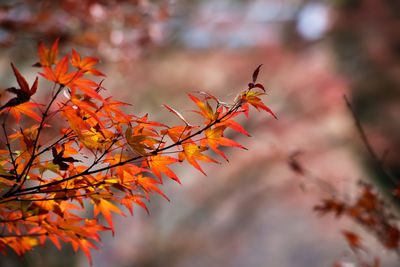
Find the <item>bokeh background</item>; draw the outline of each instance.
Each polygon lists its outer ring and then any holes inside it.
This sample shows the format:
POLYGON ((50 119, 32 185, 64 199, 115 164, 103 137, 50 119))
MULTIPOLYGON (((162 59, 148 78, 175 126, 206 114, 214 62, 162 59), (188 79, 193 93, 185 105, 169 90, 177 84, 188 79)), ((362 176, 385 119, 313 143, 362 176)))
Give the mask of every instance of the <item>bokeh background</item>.
MULTIPOLYGON (((242 120, 251 138, 231 132, 229 137, 234 138, 249 150, 225 149, 231 161, 215 165, 203 165, 208 177, 189 166, 174 168, 183 183, 166 182, 163 190, 172 201, 153 196, 149 205, 150 215, 137 207, 132 217, 115 216, 115 236, 105 232, 102 237, 103 245, 100 251, 93 251, 94 266, 181 266, 233 266, 322 267, 341 261, 353 267, 356 260, 341 233, 343 229, 359 231, 368 246, 366 257, 379 256, 383 266, 398 266, 398 258, 378 245, 374 238, 351 221, 330 216, 319 217, 312 208, 333 192, 315 181, 316 177, 333 187, 336 192, 351 195, 358 193, 357 181, 361 179, 374 184, 386 198, 390 199, 395 182, 388 180, 375 169, 354 125, 353 119, 343 100, 344 95, 348 96, 378 156, 384 156, 384 166, 398 178, 400 172, 400 2, 396 0, 328 0, 324 1, 288 0, 173 0, 169 1, 129 0, 92 1, 88 0, 36 1, 32 0, 2 1, 0 5, 0 87, 7 88, 15 83, 9 63, 13 61, 30 80, 34 79, 37 69, 31 67, 36 61, 37 41, 41 40, 48 45, 60 37, 60 49, 65 52, 73 48, 85 56, 96 56, 102 60, 98 68, 108 76, 103 84, 107 89, 106 94, 132 104, 129 111, 139 115, 150 113, 150 119, 175 124, 175 118, 162 107, 164 103, 184 113, 193 108, 185 93, 199 90, 207 91, 227 102, 232 101, 251 79, 252 72, 260 64, 264 64, 258 79, 269 89, 265 101, 280 120, 253 111, 250 121, 242 120), (289 162, 294 155, 303 168, 313 175, 302 177, 290 167, 289 162)), ((68 244, 62 252, 50 245, 43 248, 36 248, 21 259, 12 253, 0 257, 0 266, 88 266, 89 262, 81 252, 74 254, 68 244)), ((44 85, 38 97, 47 97, 44 85)), ((2 91, 0 101, 8 97, 2 91)))

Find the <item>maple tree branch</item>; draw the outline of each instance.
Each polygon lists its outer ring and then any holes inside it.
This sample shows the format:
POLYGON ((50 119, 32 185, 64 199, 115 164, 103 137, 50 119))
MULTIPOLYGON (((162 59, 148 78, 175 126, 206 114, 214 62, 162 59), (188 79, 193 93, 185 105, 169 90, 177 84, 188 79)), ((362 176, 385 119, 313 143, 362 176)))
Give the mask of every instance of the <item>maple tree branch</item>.
POLYGON ((5 125, 5 121, 4 123, 3 121, 2 126, 4 133, 6 141, 6 145, 8 149, 11 160, 11 162, 13 166, 15 174, 15 177, 18 177, 16 161, 13 155, 9 141, 8 136, 5 125))
POLYGON ((156 121, 150 121, 147 114, 141 117, 125 113, 122 107, 129 104, 105 98, 98 93, 104 88, 86 75, 105 76, 93 66, 100 60, 94 57, 82 58, 74 49, 58 60, 58 38, 49 49, 39 42, 38 53, 40 62, 34 65, 42 67, 41 76, 53 83, 51 94, 43 104, 28 100, 37 92, 38 76, 31 86, 11 63, 19 88, 6 89, 17 96, 2 107, 8 107, 18 125, 22 115, 34 118, 36 122, 22 120, 20 130, 12 135, 6 135, 11 129, 3 122, 3 128, 6 139, 2 143, 9 148, 0 152, 5 167, 0 168, 0 185, 3 189, 0 195, 0 253, 9 248, 22 255, 46 239, 45 234, 59 248, 59 240, 73 245, 75 251, 78 247, 85 253, 91 263, 90 249, 97 249, 93 242, 101 243, 99 232, 109 230, 114 232, 111 212, 125 214, 116 204, 124 205, 132 214, 134 203, 149 211, 143 200, 150 200, 149 193, 157 193, 168 199, 160 187, 164 175, 180 183, 178 176, 166 165, 185 162, 205 174, 197 160, 218 163, 203 150, 212 149, 226 159, 224 152, 217 150, 219 146, 241 146, 231 139, 224 137, 224 131, 229 128, 248 136, 246 130, 232 118, 243 113, 248 117, 250 105, 259 111, 264 110, 277 118, 258 96, 265 95, 265 88, 256 82, 261 65, 255 70, 248 90, 243 92, 236 97, 233 105, 227 105, 206 92, 201 100, 195 96, 188 94, 200 111, 194 111, 202 116, 202 124, 191 126, 180 113, 164 105, 171 112, 185 122, 185 126, 179 123, 170 127, 156 121), (51 122, 59 118, 69 124, 62 128, 57 136, 45 137, 46 127, 59 128, 51 122), (79 202, 82 208, 92 207, 94 212, 88 217, 69 210, 79 209, 74 202, 79 202), (103 226, 96 217, 101 213, 110 227, 103 226), (68 90, 70 95, 66 101, 60 99, 60 93, 68 90), (250 92, 252 88, 260 88, 263 92, 250 92), (164 154, 179 153, 173 157, 164 154), (71 64, 75 70, 68 70, 71 64))
MULTIPOLYGON (((43 149, 39 152, 35 154, 35 159, 42 154, 50 150, 52 147, 71 135, 72 132, 73 134, 73 130, 69 130, 67 133, 62 136, 56 141, 54 142, 50 145, 43 149)), ((23 155, 28 152, 26 150, 24 151, 18 155, 15 159, 16 160, 23 155)), ((38 147, 39 149, 39 146, 38 147)))
MULTIPOLYGON (((34 194, 47 194, 61 192, 65 192, 78 190, 87 188, 104 184, 104 181, 100 181, 100 182, 92 184, 90 184, 78 187, 64 189, 60 189, 40 191, 35 192, 34 194)), ((15 193, 14 195, 15 197, 32 194, 32 192, 24 192, 20 193, 15 193)), ((0 203, 16 200, 20 200, 16 198, 14 198, 10 200, 8 199, 4 201, 0 201, 0 203)))
POLYGON ((56 141, 54 142, 50 145, 43 149, 35 155, 35 158, 48 151, 54 146, 60 142, 64 139, 68 137, 69 137, 69 136, 73 131, 74 130, 70 130, 66 133, 56 141))
MULTIPOLYGON (((135 157, 107 166, 94 170, 90 171, 93 166, 91 166, 82 172, 78 174, 59 180, 44 184, 18 190, 18 192, 28 192, 32 194, 37 193, 33 191, 62 183, 85 175, 89 175, 114 168, 145 157, 146 156, 140 155, 135 157)), ((220 118, 216 119, 210 123, 206 126, 194 133, 170 145, 163 148, 158 148, 148 153, 151 155, 157 155, 158 153, 180 145, 186 141, 202 133, 216 124, 220 123, 224 121, 224 119, 229 119, 229 116, 233 114, 241 105, 237 104, 229 110, 220 118)))
MULTIPOLYGON (((42 119, 38 128, 36 137, 34 141, 33 148, 33 152, 29 161, 22 173, 21 175, 25 175, 24 177, 24 181, 25 181, 33 162, 36 157, 35 155, 38 143, 39 143, 39 139, 42 128, 43 130, 45 120, 52 105, 56 99, 57 97, 64 87, 65 86, 61 84, 58 89, 54 96, 53 96, 46 109, 42 116, 42 119), (26 171, 26 175, 25 173, 26 171)), ((21 185, 25 182, 22 182, 20 186, 23 186, 21 185)))
POLYGON ((36 147, 38 144, 41 131, 43 129, 45 120, 50 109, 50 108, 56 99, 57 97, 64 87, 64 85, 60 85, 59 88, 54 96, 53 96, 46 109, 42 116, 42 117, 33 146, 33 151, 31 156, 28 162, 22 172, 18 177, 17 175, 17 180, 15 184, 1 197, 5 198, 9 196, 14 192, 18 192, 19 191, 26 180, 30 169, 35 158, 36 147))
POLYGON ((118 140, 118 139, 120 136, 120 134, 117 135, 117 136, 112 142, 106 150, 105 148, 105 150, 100 157, 95 160, 85 171, 87 170, 88 171, 92 168, 97 165, 104 156, 109 153, 111 149, 118 140))
POLYGON ((52 200, 67 200, 82 197, 86 197, 90 195, 95 195, 100 193, 97 192, 92 192, 94 193, 86 194, 77 195, 61 197, 44 198, 40 198, 24 199, 20 199, 18 198, 14 199, 14 201, 27 202, 47 201, 52 200))

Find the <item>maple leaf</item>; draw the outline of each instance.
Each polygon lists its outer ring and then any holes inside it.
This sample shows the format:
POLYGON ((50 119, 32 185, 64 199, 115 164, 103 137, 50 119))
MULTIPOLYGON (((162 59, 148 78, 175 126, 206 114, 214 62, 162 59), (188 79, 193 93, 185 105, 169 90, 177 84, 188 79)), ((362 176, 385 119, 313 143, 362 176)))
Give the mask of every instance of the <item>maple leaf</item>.
POLYGON ((77 80, 81 78, 84 74, 82 71, 78 71, 70 73, 66 73, 68 72, 68 65, 69 53, 65 56, 64 56, 56 66, 54 70, 50 67, 45 66, 43 69, 44 73, 39 73, 46 79, 52 81, 64 86, 70 87, 77 80))
POLYGON ((89 130, 90 126, 83 120, 82 116, 80 116, 79 111, 78 109, 75 109, 71 106, 65 106, 61 111, 61 115, 67 119, 72 129, 78 136, 82 136, 82 130, 85 129, 89 130))
MULTIPOLYGON (((136 174, 146 171, 146 169, 138 167, 138 166, 131 164, 128 163, 123 165, 115 167, 116 176, 120 179, 120 183, 125 184, 125 177, 128 176, 127 180, 130 181, 132 180, 128 178, 133 178, 136 174)), ((119 163, 128 159, 130 158, 126 155, 117 155, 109 157, 104 161, 112 165, 119 164, 119 163)))
POLYGON ((260 69, 262 65, 263 64, 260 64, 253 73, 252 78, 252 82, 248 84, 248 90, 252 89, 253 88, 259 88, 263 90, 265 93, 265 89, 263 85, 259 83, 256 83, 256 81, 258 77, 260 69))
MULTIPOLYGON (((215 125, 217 127, 221 126, 225 126, 230 128, 247 136, 250 137, 249 133, 237 122, 231 119, 228 119, 229 120, 224 120, 224 121, 215 125)), ((237 112, 232 115, 235 116, 240 113, 237 112)), ((230 117, 231 118, 232 118, 232 116, 230 117)), ((222 114, 221 116, 223 116, 222 114)))
POLYGON ((22 237, 0 237, 0 245, 1 247, 4 243, 7 247, 8 246, 14 250, 19 256, 22 256, 25 252, 30 250, 35 246, 39 244, 37 239, 33 237, 24 236, 22 237))
POLYGON ((215 114, 207 100, 205 103, 201 101, 196 97, 190 94, 188 94, 189 96, 196 104, 200 109, 200 113, 199 111, 193 111, 197 113, 198 113, 207 119, 207 120, 209 120, 204 123, 207 124, 211 121, 213 121, 217 118, 219 114, 217 111, 215 114))
POLYGON ((168 156, 154 155, 156 156, 150 156, 148 160, 143 162, 143 167, 145 167, 149 166, 153 173, 159 178, 161 183, 162 183, 161 174, 161 172, 168 176, 170 178, 180 183, 179 179, 178 178, 174 172, 165 165, 168 165, 173 164, 180 161, 178 159, 168 156))
POLYGON ((72 57, 70 61, 71 65, 75 67, 81 71, 86 74, 91 74, 99 76, 105 76, 105 75, 96 69, 92 67, 91 67, 99 62, 99 59, 98 59, 94 57, 86 57, 85 59, 81 60, 81 56, 73 49, 72 50, 72 57))
POLYGON ((95 203, 94 208, 94 216, 97 216, 99 212, 101 212, 109 225, 111 229, 113 234, 114 234, 114 230, 113 226, 112 217, 110 211, 112 211, 120 214, 124 216, 125 216, 120 210, 119 208, 109 201, 96 195, 96 198, 94 198, 95 203))
MULTIPOLYGON (((36 113, 30 109, 37 107, 42 105, 40 104, 33 103, 29 102, 28 102, 17 105, 18 106, 9 107, 5 110, 9 110, 16 120, 16 121, 18 124, 21 117, 21 113, 22 113, 30 117, 31 117, 40 122, 42 118, 36 113)), ((0 112, 1 114, 1 110, 0 112)))
POLYGON ((171 139, 172 141, 176 143, 183 139, 188 137, 190 134, 192 129, 197 127, 195 127, 186 125, 187 126, 175 126, 168 129, 165 129, 161 130, 161 134, 166 135, 168 135, 171 139))
POLYGON ((99 95, 96 89, 102 88, 100 85, 91 80, 87 79, 83 79, 79 77, 80 78, 75 79, 68 85, 72 90, 71 95, 75 94, 76 90, 77 89, 78 89, 90 97, 101 101, 104 102, 104 99, 99 95), (97 88, 95 89, 92 88, 97 88))
POLYGON ((218 146, 222 145, 223 146, 232 146, 239 147, 243 149, 247 149, 236 142, 232 140, 222 136, 223 132, 226 128, 226 126, 218 126, 220 127, 216 127, 213 129, 209 128, 205 130, 205 138, 201 140, 200 144, 202 145, 200 146, 205 146, 207 145, 216 152, 220 155, 226 160, 228 161, 227 157, 225 155, 222 151, 218 150, 218 146))
POLYGON ((90 106, 86 105, 83 101, 73 100, 73 101, 77 106, 74 107, 70 106, 64 106, 61 113, 63 117, 67 119, 73 131, 76 133, 81 144, 90 149, 102 149, 108 146, 112 143, 115 136, 114 132, 104 129, 104 126, 101 121, 94 112, 90 111, 90 106))
MULTIPOLYGON (((78 99, 77 95, 73 95, 71 98, 72 103, 75 105, 75 110, 79 113, 81 117, 83 117, 85 122, 89 125, 94 126, 94 124, 98 124, 103 128, 105 127, 104 126, 102 122, 98 116, 96 111, 97 107, 93 102, 85 100, 85 99, 82 101, 78 99), (94 123, 89 123, 92 122, 94 123)), ((90 127, 86 128, 90 130, 90 127)))
MULTIPOLYGON (((13 139, 18 138, 20 142, 21 146, 22 149, 23 147, 23 151, 24 151, 28 152, 26 156, 29 157, 33 153, 34 145, 34 141, 33 141, 37 133, 37 131, 36 127, 32 127, 24 130, 20 129, 19 133, 8 136, 13 139)), ((25 155, 20 155, 23 157, 25 157, 25 155)))
POLYGON ((86 147, 90 149, 97 149, 102 150, 109 146, 114 142, 113 139, 116 135, 114 135, 114 132, 106 130, 107 129, 101 129, 98 125, 94 127, 91 127, 89 131, 85 131, 80 135, 78 137, 82 144, 86 147))
POLYGON ((142 187, 145 192, 147 196, 147 198, 149 198, 148 193, 151 192, 156 192, 161 195, 167 200, 169 201, 169 198, 155 185, 161 183, 156 180, 149 177, 146 177, 141 174, 139 174, 139 175, 135 177, 135 182, 138 186, 142 187))
POLYGON ((144 202, 141 199, 145 197, 141 195, 128 195, 121 199, 121 204, 124 205, 130 212, 132 216, 133 214, 133 207, 132 203, 134 203, 140 206, 144 209, 145 209, 148 214, 149 212, 144 202))
POLYGON ((209 162, 218 163, 218 162, 207 156, 203 154, 200 153, 204 151, 205 151, 209 148, 203 146, 199 146, 193 143, 185 143, 183 144, 182 145, 183 151, 179 152, 179 159, 181 162, 185 159, 193 166, 200 171, 205 175, 207 174, 201 169, 201 168, 197 161, 198 160, 209 162))
POLYGON ((38 80, 37 76, 31 88, 29 86, 27 82, 24 77, 23 77, 15 66, 11 62, 11 66, 13 70, 17 80, 18 84, 21 87, 18 89, 14 87, 12 87, 5 90, 16 95, 16 97, 9 100, 7 103, 0 107, 0 111, 4 110, 5 108, 9 108, 14 107, 29 101, 31 96, 36 93, 38 84, 38 80))
POLYGON ((128 127, 125 133, 125 137, 129 145, 132 149, 132 150, 140 155, 145 156, 149 154, 146 150, 153 150, 154 148, 154 144, 158 143, 159 142, 155 139, 148 136, 152 132, 146 131, 141 127, 135 127, 135 131, 133 131, 132 127, 128 127))
POLYGON ((117 101, 110 101, 111 97, 109 97, 105 99, 105 100, 100 108, 100 109, 104 110, 108 117, 109 118, 121 123, 129 123, 130 119, 128 115, 127 115, 119 109, 119 107, 124 106, 130 105, 130 104, 117 101))
POLYGON ((260 92, 248 91, 244 91, 241 95, 242 109, 245 113, 248 119, 248 104, 250 104, 254 107, 259 111, 264 110, 269 113, 276 119, 277 119, 276 115, 266 106, 265 105, 259 97, 260 96, 265 95, 265 93, 260 92))
POLYGON ((68 73, 68 61, 70 54, 65 55, 56 66, 54 70, 50 67, 43 67, 44 73, 39 73, 46 79, 57 83, 63 86, 69 87, 72 91, 71 93, 73 96, 78 88, 80 90, 88 96, 99 100, 104 102, 104 100, 93 87, 96 88, 103 88, 92 80, 86 79, 81 79, 87 70, 83 71, 84 70, 79 70, 74 72, 68 73))
MULTIPOLYGON (((140 118, 134 121, 141 127, 141 128, 149 130, 155 133, 156 134, 152 136, 156 136, 158 135, 156 130, 154 130, 153 126, 160 127, 167 127, 167 126, 158 122, 154 121, 148 121, 148 114, 146 114, 146 115, 141 118, 140 118)), ((151 135, 153 134, 148 134, 151 135)))
MULTIPOLYGON (((47 211, 46 212, 46 213, 51 211, 61 217, 63 217, 64 213, 61 209, 60 207, 60 203, 57 202, 53 200, 48 200, 46 201, 37 201, 33 203, 32 204, 29 208, 33 210, 38 209, 40 210, 38 212, 44 211, 43 212, 47 211)), ((41 196, 37 196, 37 199, 45 199, 45 197, 41 196)))
POLYGON ((50 49, 49 49, 43 45, 41 41, 39 41, 38 48, 38 56, 40 60, 40 62, 33 65, 35 66, 50 67, 55 64, 57 63, 58 52, 58 47, 59 39, 57 38, 50 49))
POLYGON ((53 164, 57 164, 59 166, 60 170, 68 170, 69 166, 66 162, 71 163, 75 162, 79 162, 79 160, 77 160, 72 157, 65 157, 64 154, 65 150, 65 146, 63 144, 60 152, 57 152, 57 149, 54 147, 52 147, 52 149, 53 161, 52 159, 53 164))
POLYGON ((79 246, 85 254, 89 260, 90 265, 94 264, 93 263, 91 255, 90 248, 99 249, 89 241, 86 239, 81 239, 79 243, 79 246))
POLYGON ((90 220, 84 219, 84 225, 75 225, 78 220, 72 219, 68 219, 58 223, 60 228, 70 230, 64 232, 69 238, 69 240, 64 237, 66 235, 59 235, 65 242, 70 241, 75 253, 80 247, 89 260, 89 261, 92 266, 92 260, 90 250, 90 248, 98 249, 92 242, 87 239, 90 238, 100 243, 99 233, 98 235, 97 231, 101 231, 108 230, 106 227, 99 225, 97 220, 90 220))

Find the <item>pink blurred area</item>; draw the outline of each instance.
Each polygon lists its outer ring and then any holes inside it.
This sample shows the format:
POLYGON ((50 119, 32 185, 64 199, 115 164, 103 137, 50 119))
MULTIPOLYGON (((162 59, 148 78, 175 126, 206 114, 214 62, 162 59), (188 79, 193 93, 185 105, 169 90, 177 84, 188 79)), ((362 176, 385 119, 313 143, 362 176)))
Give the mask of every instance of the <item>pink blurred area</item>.
MULTIPOLYGON (((251 120, 239 119, 252 138, 231 131, 227 134, 249 150, 230 148, 225 149, 229 162, 213 154, 222 164, 201 164, 208 176, 203 175, 191 166, 183 165, 174 168, 183 185, 167 180, 162 188, 171 201, 154 196, 149 204, 150 215, 137 206, 132 217, 115 216, 115 236, 105 232, 101 251, 93 251, 94 266, 275 266, 284 267, 299 266, 310 267, 331 266, 335 262, 354 264, 356 260, 341 233, 342 229, 359 230, 373 254, 381 258, 382 266, 397 266, 395 256, 383 250, 372 237, 348 219, 337 220, 333 216, 319 217, 312 208, 333 192, 315 181, 322 180, 338 193, 353 196, 357 191, 357 180, 376 176, 368 167, 368 154, 363 145, 342 96, 347 95, 354 103, 374 147, 379 155, 389 148, 387 160, 389 167, 398 170, 399 118, 399 55, 387 48, 398 41, 392 16, 385 5, 377 1, 308 1, 259 0, 255 1, 225 1, 168 1, 168 19, 156 19, 145 26, 150 45, 137 44, 137 32, 132 25, 126 26, 117 18, 110 18, 114 23, 106 24, 107 8, 100 3, 90 6, 91 23, 102 21, 107 27, 107 37, 101 35, 94 47, 86 45, 80 46, 84 54, 97 56, 103 61, 98 68, 108 76, 104 82, 105 94, 131 104, 128 110, 138 115, 149 113, 150 119, 168 124, 177 123, 176 118, 161 106, 167 104, 194 121, 197 116, 190 113, 194 106, 186 94, 205 90, 225 102, 231 102, 247 85, 255 68, 263 63, 258 80, 267 88, 266 104, 278 117, 278 121, 269 115, 251 110, 251 120), (303 178, 290 167, 289 162, 293 155, 312 176, 303 178), (379 6, 375 11, 371 11, 371 5, 379 6), (368 30, 362 20, 367 17, 368 30), (383 33, 378 30, 387 25, 383 33)), ((35 261, 47 261, 55 264, 62 257, 71 257, 65 254, 33 251, 29 257, 35 261)), ((35 39, 22 34, 11 37, 12 32, 4 30, 0 34, 6 40, 35 39)), ((65 38, 65 50, 82 44, 75 38, 65 38)), ((1 52, 1 69, 4 74, 11 55, 1 52)), ((89 266, 87 259, 79 252, 74 266, 89 266)), ((78 31, 77 36, 84 36, 88 31, 78 31)))
POLYGON ((250 120, 241 119, 252 138, 231 131, 229 137, 234 138, 249 150, 226 149, 230 162, 226 162, 220 157, 218 165, 203 164, 207 177, 190 166, 175 168, 182 182, 182 186, 172 182, 165 183, 165 191, 171 199, 170 203, 160 198, 151 199, 150 216, 140 210, 131 218, 118 217, 117 233, 113 238, 106 234, 103 251, 108 252, 96 254, 94 261, 100 266, 123 265, 129 262, 135 266, 328 266, 346 252, 345 244, 340 235, 342 224, 331 218, 320 218, 311 210, 325 195, 314 183, 295 174, 290 168, 288 162, 292 153, 301 152, 298 159, 316 175, 346 192, 354 185, 354 181, 363 175, 357 158, 351 148, 354 138, 352 121, 344 104, 343 95, 348 93, 347 82, 336 73, 323 45, 305 53, 294 53, 274 44, 245 51, 240 50, 228 51, 224 48, 196 51, 173 51, 167 54, 156 55, 132 66, 132 75, 121 79, 120 84, 133 84, 132 90, 123 93, 132 105, 132 109, 143 115, 148 112, 152 119, 159 121, 176 120, 160 105, 167 103, 184 114, 193 107, 185 93, 203 89, 227 102, 232 101, 250 80, 252 71, 258 64, 264 63, 259 79, 269 90, 264 102, 278 115, 278 121, 268 115, 252 111, 250 120))

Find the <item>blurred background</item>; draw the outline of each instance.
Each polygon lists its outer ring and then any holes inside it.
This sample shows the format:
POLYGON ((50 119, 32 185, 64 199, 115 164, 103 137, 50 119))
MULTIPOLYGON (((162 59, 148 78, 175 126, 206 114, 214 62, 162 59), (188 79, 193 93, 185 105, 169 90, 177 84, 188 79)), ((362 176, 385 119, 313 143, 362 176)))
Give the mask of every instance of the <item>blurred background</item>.
MULTIPOLYGON (((353 267, 356 260, 341 233, 343 229, 359 231, 368 246, 368 257, 379 256, 383 266, 398 266, 398 258, 378 245, 373 237, 346 219, 337 220, 333 216, 319 217, 312 209, 330 194, 310 177, 301 177, 287 164, 294 155, 304 169, 333 187, 337 192, 352 195, 357 193, 357 181, 361 179, 375 184, 383 196, 390 197, 396 182, 385 178, 374 166, 360 138, 351 115, 342 96, 348 96, 378 156, 384 156, 384 166, 399 178, 400 170, 400 2, 396 0, 328 0, 324 1, 290 0, 172 0, 168 1, 132 0, 93 1, 89 0, 36 1, 32 0, 10 1, 2 0, 0 6, 0 87, 7 88, 15 84, 9 63, 14 62, 31 83, 37 74, 37 69, 31 67, 37 60, 37 42, 41 40, 48 45, 60 37, 60 50, 67 53, 72 47, 83 56, 94 56, 102 60, 98 68, 108 76, 103 84, 107 89, 105 94, 133 105, 129 111, 139 115, 150 114, 150 119, 172 124, 178 121, 160 106, 166 104, 184 113, 193 108, 185 93, 199 90, 207 91, 226 102, 232 102, 238 92, 246 88, 253 71, 259 64, 263 64, 258 80, 269 90, 265 102, 280 120, 253 111, 250 120, 241 121, 252 137, 246 137, 231 131, 230 137, 250 150, 226 149, 230 163, 219 157, 220 165, 203 164, 207 177, 188 165, 173 169, 182 180, 182 185, 168 181, 162 189, 172 201, 153 196, 149 205, 150 215, 137 207, 132 217, 115 216, 115 236, 105 232, 102 237, 103 245, 100 251, 93 251, 94 266, 180 266, 233 266, 322 267, 341 261, 353 267)), ((0 257, 0 266, 90 266, 82 251, 74 254, 68 244, 61 252, 50 244, 43 248, 36 248, 21 260, 13 253, 0 257)), ((46 98, 46 87, 43 82, 41 96, 46 98)), ((2 91, 0 101, 7 97, 2 91)))

